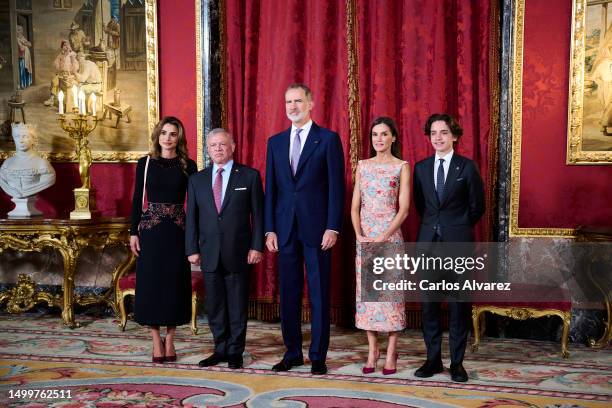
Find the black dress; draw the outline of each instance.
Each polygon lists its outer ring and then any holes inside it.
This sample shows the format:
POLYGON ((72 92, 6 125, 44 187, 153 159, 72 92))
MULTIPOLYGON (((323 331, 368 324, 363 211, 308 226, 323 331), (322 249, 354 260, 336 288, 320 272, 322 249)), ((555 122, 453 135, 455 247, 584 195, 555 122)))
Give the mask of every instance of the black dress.
POLYGON ((191 308, 191 276, 190 267, 185 254, 185 218, 184 205, 188 176, 198 171, 194 161, 188 160, 187 175, 182 170, 179 159, 151 158, 149 163, 146 184, 148 206, 145 212, 141 212, 143 182, 146 160, 146 156, 138 160, 131 221, 131 235, 138 235, 141 249, 137 262, 136 274, 135 321, 142 325, 155 326, 177 326, 190 322, 191 308))

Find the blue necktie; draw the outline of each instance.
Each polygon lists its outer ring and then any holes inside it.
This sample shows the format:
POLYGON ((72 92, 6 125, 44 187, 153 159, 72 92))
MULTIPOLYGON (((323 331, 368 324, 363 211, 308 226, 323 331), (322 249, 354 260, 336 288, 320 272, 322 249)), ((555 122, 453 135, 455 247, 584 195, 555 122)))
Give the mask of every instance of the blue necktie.
POLYGON ((444 185, 445 181, 444 174, 444 169, 443 165, 444 163, 444 159, 439 159, 439 166, 437 171, 436 184, 436 190, 438 198, 440 203, 442 203, 442 201, 444 193, 444 185))

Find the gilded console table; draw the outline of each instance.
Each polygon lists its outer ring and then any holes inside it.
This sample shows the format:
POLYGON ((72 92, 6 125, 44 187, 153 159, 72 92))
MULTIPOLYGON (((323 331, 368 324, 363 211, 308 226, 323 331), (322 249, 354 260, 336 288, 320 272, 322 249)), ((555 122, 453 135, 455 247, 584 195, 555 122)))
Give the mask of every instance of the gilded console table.
POLYGON ((62 308, 62 317, 64 324, 71 328, 79 326, 74 317, 74 305, 86 305, 103 302, 111 306, 117 315, 118 311, 114 293, 117 278, 126 270, 133 267, 135 258, 129 250, 129 220, 125 218, 98 218, 81 220, 30 218, 31 219, 0 219, 0 252, 8 248, 20 251, 39 252, 46 247, 54 248, 60 252, 63 258, 64 273, 63 278, 62 295, 54 295, 36 290, 34 281, 26 275, 20 275, 17 284, 14 288, 0 293, 0 305, 8 300, 7 310, 13 313, 28 310, 39 302, 45 302, 50 306, 56 306, 62 308), (108 290, 100 295, 75 296, 75 278, 77 261, 83 249, 87 247, 93 247, 98 250, 113 246, 124 246, 127 250, 127 257, 112 271, 112 281, 108 290))

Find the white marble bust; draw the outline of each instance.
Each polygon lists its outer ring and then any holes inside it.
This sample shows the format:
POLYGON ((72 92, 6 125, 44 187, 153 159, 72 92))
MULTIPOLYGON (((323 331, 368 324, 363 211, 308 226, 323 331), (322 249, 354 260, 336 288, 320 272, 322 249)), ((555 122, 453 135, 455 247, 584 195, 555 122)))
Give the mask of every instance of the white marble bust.
POLYGON ((36 137, 34 126, 18 123, 12 125, 12 135, 15 143, 16 153, 5 161, 0 168, 0 186, 6 193, 12 197, 12 201, 16 204, 16 208, 8 214, 10 216, 25 217, 41 214, 34 206, 36 199, 35 194, 53 185, 56 179, 55 171, 47 160, 39 156, 35 149, 36 137))

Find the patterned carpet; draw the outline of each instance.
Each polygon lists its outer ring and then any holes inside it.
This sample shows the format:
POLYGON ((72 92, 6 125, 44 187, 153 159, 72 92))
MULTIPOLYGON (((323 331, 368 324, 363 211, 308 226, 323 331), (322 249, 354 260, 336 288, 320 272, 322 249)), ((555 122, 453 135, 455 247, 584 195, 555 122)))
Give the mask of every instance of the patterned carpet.
MULTIPOLYGON (((215 407, 373 407, 612 407, 612 349, 596 350, 572 344, 570 359, 561 359, 558 343, 485 338, 478 353, 468 353, 465 362, 471 382, 461 384, 450 382, 448 371, 425 380, 415 378, 413 374, 425 357, 424 347, 419 331, 401 335, 398 374, 384 377, 379 371, 366 377, 360 372, 368 352, 364 332, 333 328, 328 364, 329 375, 312 377, 309 364, 286 373, 274 374, 269 368, 282 357, 283 348, 279 325, 252 321, 249 326, 244 370, 233 371, 223 365, 207 369, 198 368, 197 362, 212 351, 211 336, 204 321, 200 321, 200 334, 194 337, 186 326, 177 331, 177 363, 152 364, 147 330, 130 321, 125 332, 118 331, 116 320, 76 316, 83 327, 72 330, 63 327, 58 316, 30 314, 0 316, 0 407, 156 407, 179 406, 215 407)), ((448 356, 444 355, 444 365, 448 367, 448 356)))

